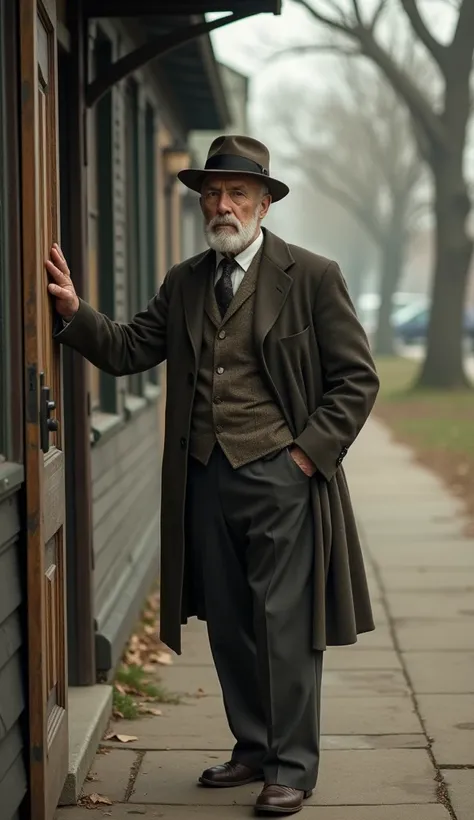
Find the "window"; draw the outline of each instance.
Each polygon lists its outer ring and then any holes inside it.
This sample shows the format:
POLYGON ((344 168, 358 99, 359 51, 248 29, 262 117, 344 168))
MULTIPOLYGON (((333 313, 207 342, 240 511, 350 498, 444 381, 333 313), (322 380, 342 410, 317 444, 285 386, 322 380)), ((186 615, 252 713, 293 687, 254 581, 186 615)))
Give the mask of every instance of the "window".
MULTIPOLYGON (((89 205, 89 216, 88 221, 89 235, 90 299, 93 306, 110 317, 115 318, 114 235, 113 206, 113 92, 109 91, 96 105, 90 115, 90 146, 88 197, 89 205)), ((91 408, 109 414, 118 414, 117 382, 114 378, 91 367, 91 408)), ((103 72, 112 61, 112 42, 98 30, 92 57, 94 75, 103 72)))
POLYGON ((19 170, 16 84, 6 79, 16 74, 16 58, 14 38, 2 36, 13 29, 13 4, 0 4, 0 471, 7 469, 6 462, 21 462, 23 458, 22 351, 22 309, 21 288, 19 190, 19 170))
MULTIPOLYGON (((146 300, 151 299, 159 288, 157 273, 158 268, 156 239, 157 225, 157 173, 155 131, 155 112, 151 104, 147 103, 145 118, 145 175, 146 197, 146 300)), ((157 385, 160 379, 160 370, 155 368, 148 373, 150 383, 157 385)))
MULTIPOLYGON (((144 270, 144 249, 141 239, 141 227, 143 218, 141 197, 143 177, 140 173, 141 155, 140 149, 141 135, 140 130, 138 100, 138 88, 135 81, 129 80, 126 90, 125 115, 125 193, 126 239, 127 318, 130 319, 146 305, 142 286, 144 270)), ((145 378, 144 374, 137 374, 128 377, 128 392, 133 395, 139 396, 143 394, 145 378)))
MULTIPOLYGON (((117 321, 128 321, 145 306, 157 289, 155 232, 156 228, 155 185, 155 111, 151 102, 144 97, 148 90, 130 77, 116 86, 100 100, 89 114, 88 131, 89 156, 88 165, 88 210, 89 300, 94 307, 117 321)), ((121 424, 157 397, 158 378, 156 371, 115 379, 91 367, 91 403, 93 432, 96 438, 112 429, 114 424, 121 424)), ((91 77, 101 73, 120 55, 118 46, 98 25, 91 40, 90 65, 91 77)))

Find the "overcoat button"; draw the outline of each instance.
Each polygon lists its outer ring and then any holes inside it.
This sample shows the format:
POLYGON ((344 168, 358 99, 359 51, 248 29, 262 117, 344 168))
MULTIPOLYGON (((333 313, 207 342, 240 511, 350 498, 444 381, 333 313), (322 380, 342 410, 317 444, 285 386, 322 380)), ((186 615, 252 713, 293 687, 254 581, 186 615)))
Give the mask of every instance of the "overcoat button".
POLYGON ((180 444, 182 449, 186 449, 187 445, 187 439, 184 437, 183 436, 180 440, 180 444))

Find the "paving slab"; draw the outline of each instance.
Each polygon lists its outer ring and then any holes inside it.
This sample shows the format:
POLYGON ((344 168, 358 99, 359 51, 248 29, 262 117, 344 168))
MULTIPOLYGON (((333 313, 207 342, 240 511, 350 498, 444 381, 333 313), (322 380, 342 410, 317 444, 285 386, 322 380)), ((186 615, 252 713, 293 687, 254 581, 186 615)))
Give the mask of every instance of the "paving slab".
POLYGON ((420 566, 413 566, 408 569, 381 566, 379 569, 383 585, 386 592, 391 593, 397 591, 403 592, 432 590, 438 592, 449 591, 458 591, 462 593, 474 593, 474 570, 463 567, 459 568, 428 568, 420 564, 420 566))
POLYGON ((325 654, 324 665, 325 673, 330 670, 397 670, 401 669, 401 662, 393 648, 382 650, 361 648, 358 643, 352 647, 329 647, 325 654))
POLYGON ((455 652, 451 651, 445 652, 410 651, 403 653, 403 658, 411 683, 416 694, 474 694, 474 652, 455 652))
POLYGON ((428 748, 428 743, 425 733, 414 734, 360 735, 321 735, 321 750, 363 750, 416 748, 419 749, 424 749, 428 748))
POLYGON ((128 749, 110 750, 107 754, 97 753, 89 775, 93 780, 86 780, 83 787, 83 794, 88 795, 96 793, 106 796, 114 802, 124 801, 132 769, 139 759, 137 753, 128 749))
POLYGON ((405 676, 401 670, 367 670, 363 669, 354 671, 342 670, 326 670, 323 677, 323 698, 356 697, 374 697, 390 695, 407 695, 409 691, 405 676))
MULTIPOLYGON (((347 670, 334 670, 326 669, 323 676, 323 698, 347 696, 359 697, 406 694, 408 690, 404 675, 401 670, 374 670, 357 669, 353 671, 347 670)), ((215 670, 210 667, 190 667, 184 676, 181 667, 169 667, 162 677, 164 683, 170 690, 181 694, 220 697, 221 689, 215 670)))
POLYGON ((327 698, 322 705, 321 725, 323 734, 358 734, 403 734, 420 733, 422 729, 410 698, 401 696, 396 697, 380 696, 376 698, 370 697, 350 698, 352 697, 327 698))
POLYGON ((474 651, 474 626, 471 620, 467 621, 451 621, 441 620, 428 622, 414 620, 407 622, 401 622, 396 625, 397 638, 401 651, 418 650, 431 651, 435 650, 458 651, 474 651))
MULTIPOLYGON (((107 816, 112 820, 162 820, 187 820, 193 818, 215 820, 224 820, 222 807, 200 806, 162 806, 121 804, 107 807, 107 816)), ((382 810, 379 806, 339 806, 333 807, 305 806, 301 817, 316 820, 415 820, 413 813, 413 805, 401 805, 397 806, 384 806, 382 810)), ((416 806, 416 820, 450 820, 449 812, 440 804, 428 804, 416 806)), ((59 810, 55 816, 55 820, 92 820, 90 811, 82 806, 59 810)), ((227 806, 225 810, 225 817, 235 820, 253 816, 253 812, 249 807, 227 806)), ((458 820, 464 820, 463 816, 458 820)))
POLYGON ((387 594, 387 604, 392 619, 399 620, 421 618, 431 620, 470 620, 474 625, 474 597, 472 593, 456 591, 446 592, 441 596, 437 592, 427 591, 399 592, 387 594))
POLYGON ((438 765, 474 765, 474 695, 457 694, 454 698, 450 695, 421 695, 417 697, 421 715, 425 723, 427 734, 433 738, 433 752, 438 765))
MULTIPOLYGON (((436 802, 436 791, 435 772, 425 750, 404 750, 348 751, 327 752, 322 758, 319 785, 307 805, 374 805, 419 804, 436 802)), ((150 752, 144 758, 130 802, 141 804, 153 803, 190 805, 227 806, 236 803, 243 806, 253 805, 262 785, 254 784, 236 789, 203 789, 195 785, 190 778, 191 771, 197 777, 202 770, 215 762, 205 752, 150 752)))
POLYGON ((365 649, 393 649, 394 647, 393 639, 388 626, 381 625, 371 632, 364 633, 358 636, 358 641, 353 647, 354 651, 365 649))
POLYGON ((471 820, 474 816, 474 770, 444 770, 443 774, 448 787, 450 799, 455 812, 457 820, 471 820))
POLYGON ((401 538, 397 532, 393 532, 389 535, 373 534, 366 529, 367 537, 377 541, 376 567, 395 568, 405 568, 424 567, 448 569, 453 568, 460 568, 474 570, 474 545, 472 541, 467 542, 462 539, 456 540, 448 540, 442 535, 439 540, 416 540, 412 538, 401 538))
MULTIPOLYGON (((222 750, 232 748, 234 740, 226 723, 223 704, 220 698, 204 697, 194 701, 188 700, 181 706, 161 706, 163 716, 126 722, 126 731, 121 723, 112 723, 112 730, 137 736, 138 740, 126 745, 130 749, 181 749, 222 750)), ((377 697, 342 697, 324 699, 322 711, 322 733, 328 735, 374 735, 419 734, 422 730, 410 698, 406 696, 391 696, 381 695, 377 697)), ((112 748, 122 745, 111 741, 104 744, 112 748)))

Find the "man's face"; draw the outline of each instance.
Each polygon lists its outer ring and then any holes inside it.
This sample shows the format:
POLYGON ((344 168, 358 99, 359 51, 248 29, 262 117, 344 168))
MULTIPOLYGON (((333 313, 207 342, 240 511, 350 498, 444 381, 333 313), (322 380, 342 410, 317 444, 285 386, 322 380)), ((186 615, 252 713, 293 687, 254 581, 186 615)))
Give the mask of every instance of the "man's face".
POLYGON ((261 222, 269 209, 271 198, 264 190, 261 182, 249 176, 224 175, 211 175, 205 179, 201 193, 201 205, 205 222, 205 233, 209 246, 225 254, 237 255, 255 239, 259 232, 261 222))

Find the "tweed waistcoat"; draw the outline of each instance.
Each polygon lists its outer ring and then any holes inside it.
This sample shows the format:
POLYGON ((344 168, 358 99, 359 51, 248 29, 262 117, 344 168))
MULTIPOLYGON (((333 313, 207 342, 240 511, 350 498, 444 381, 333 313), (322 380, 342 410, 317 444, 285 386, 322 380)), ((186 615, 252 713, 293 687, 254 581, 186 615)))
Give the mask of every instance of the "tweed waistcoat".
POLYGON ((206 465, 217 442, 235 469, 291 444, 293 437, 281 412, 262 376, 255 348, 253 327, 255 298, 259 266, 262 253, 260 248, 245 275, 223 319, 220 315, 214 292, 214 267, 209 273, 209 282, 205 302, 202 345, 191 424, 190 454, 206 465))

